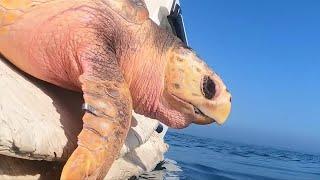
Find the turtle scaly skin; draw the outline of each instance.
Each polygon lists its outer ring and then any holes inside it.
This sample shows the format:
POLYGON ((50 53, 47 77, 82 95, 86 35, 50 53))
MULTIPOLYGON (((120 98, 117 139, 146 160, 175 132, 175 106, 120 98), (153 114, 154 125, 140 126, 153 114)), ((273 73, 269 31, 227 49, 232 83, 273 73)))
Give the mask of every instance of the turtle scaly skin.
POLYGON ((0 0, 0 53, 21 70, 37 78, 67 89, 83 92, 85 114, 83 118, 83 128, 78 137, 78 146, 66 163, 62 172, 61 179, 102 179, 107 173, 111 165, 118 155, 128 131, 131 119, 131 113, 133 109, 138 113, 157 119, 171 127, 178 128, 184 128, 191 123, 204 124, 215 122, 221 124, 226 120, 231 108, 231 96, 222 81, 192 50, 187 47, 177 38, 165 30, 160 28, 149 19, 145 3, 141 0, 22 0, 0 0))

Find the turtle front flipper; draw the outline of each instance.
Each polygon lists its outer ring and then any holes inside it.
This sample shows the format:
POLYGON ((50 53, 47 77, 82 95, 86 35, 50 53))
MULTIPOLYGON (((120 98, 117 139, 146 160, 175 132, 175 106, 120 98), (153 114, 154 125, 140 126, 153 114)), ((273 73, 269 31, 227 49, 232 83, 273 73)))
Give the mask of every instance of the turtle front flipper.
MULTIPOLYGON (((127 135, 130 124, 132 109, 130 92, 126 84, 122 78, 119 80, 104 78, 99 78, 96 74, 86 75, 87 74, 80 76, 80 81, 82 85, 83 95, 85 102, 83 108, 86 112, 83 118, 83 128, 78 137, 78 146, 66 163, 62 172, 61 179, 103 179, 107 173, 113 162, 117 157, 127 135)), ((117 72, 113 77, 122 77, 117 72)))

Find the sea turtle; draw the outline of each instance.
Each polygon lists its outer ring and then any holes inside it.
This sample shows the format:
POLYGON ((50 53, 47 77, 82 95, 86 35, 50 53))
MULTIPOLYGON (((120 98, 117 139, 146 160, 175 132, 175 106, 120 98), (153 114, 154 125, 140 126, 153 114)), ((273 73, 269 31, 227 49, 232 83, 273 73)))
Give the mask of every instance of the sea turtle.
POLYGON ((173 128, 184 128, 191 123, 204 124, 215 122, 222 124, 226 119, 231 109, 231 96, 221 79, 189 48, 177 38, 165 30, 160 28, 148 18, 148 13, 144 0, 0 0, 0 51, 3 56, 23 71, 37 78, 64 88, 83 92, 85 114, 83 118, 83 128, 78 137, 78 146, 66 163, 62 172, 61 179, 100 179, 105 176, 112 163, 118 154, 126 136, 130 125, 132 108, 138 113, 157 119, 173 128))

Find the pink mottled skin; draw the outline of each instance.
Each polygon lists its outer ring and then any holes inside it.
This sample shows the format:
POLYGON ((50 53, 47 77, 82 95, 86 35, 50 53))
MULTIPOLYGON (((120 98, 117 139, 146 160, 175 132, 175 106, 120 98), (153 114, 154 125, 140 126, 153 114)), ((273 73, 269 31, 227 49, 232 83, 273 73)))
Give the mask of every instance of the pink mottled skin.
MULTIPOLYGON (((98 19, 87 12, 93 9, 85 4, 81 5, 70 2, 65 4, 56 4, 54 10, 49 12, 44 8, 39 8, 37 13, 42 15, 33 20, 34 14, 25 14, 23 18, 28 20, 29 24, 24 21, 17 21, 12 28, 20 32, 12 31, 5 36, 0 36, 1 42, 11 42, 11 47, 0 42, 0 50, 11 62, 24 71, 38 78, 61 87, 77 91, 81 91, 81 85, 79 80, 79 76, 92 67, 86 60, 88 52, 100 53, 102 48, 93 27, 98 19)), ((130 42, 121 43, 117 50, 121 53, 117 54, 118 62, 128 85, 133 99, 133 106, 136 112, 155 118, 158 118, 171 127, 181 128, 186 126, 193 121, 191 118, 184 115, 177 110, 172 109, 172 106, 168 107, 165 99, 161 97, 164 87, 164 73, 168 56, 171 49, 172 44, 176 43, 177 45, 181 42, 172 36, 167 32, 161 29, 151 29, 150 26, 157 26, 150 20, 146 20, 142 25, 134 26, 124 30, 119 30, 116 41, 123 41, 130 38, 130 42), (162 49, 156 49, 154 43, 157 42, 162 49)), ((106 35, 114 33, 114 29, 109 29, 112 27, 101 27, 106 35)), ((115 18, 121 24, 129 25, 130 23, 121 21, 117 15, 109 15, 107 16, 115 18)))

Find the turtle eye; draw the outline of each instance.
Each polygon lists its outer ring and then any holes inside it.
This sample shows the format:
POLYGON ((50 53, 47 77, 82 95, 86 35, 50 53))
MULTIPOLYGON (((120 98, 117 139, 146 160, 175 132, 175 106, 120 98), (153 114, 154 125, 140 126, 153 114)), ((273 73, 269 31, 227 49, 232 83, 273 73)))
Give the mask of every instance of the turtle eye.
POLYGON ((202 88, 202 92, 206 99, 212 99, 215 95, 216 92, 215 85, 214 81, 208 76, 204 76, 203 81, 202 88))

